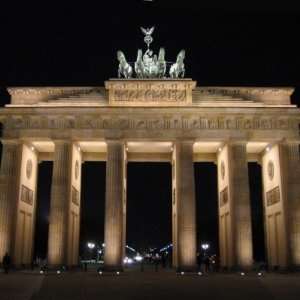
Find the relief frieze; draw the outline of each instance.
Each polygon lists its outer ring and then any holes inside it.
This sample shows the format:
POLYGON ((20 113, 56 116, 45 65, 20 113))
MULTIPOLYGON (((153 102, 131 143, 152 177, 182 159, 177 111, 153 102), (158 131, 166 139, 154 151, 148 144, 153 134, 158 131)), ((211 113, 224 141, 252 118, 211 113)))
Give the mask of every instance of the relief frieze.
POLYGON ((3 121, 5 129, 96 129, 143 130, 171 130, 175 129, 186 130, 274 130, 289 130, 293 129, 297 131, 300 120, 288 118, 254 117, 238 117, 214 116, 210 117, 204 116, 162 116, 142 116, 144 115, 129 117, 125 116, 111 115, 103 115, 67 116, 25 116, 20 115, 10 117, 3 121))
POLYGON ((113 90, 113 98, 115 102, 147 102, 145 103, 152 102, 162 102, 160 101, 169 102, 173 102, 177 103, 186 101, 187 94, 185 90, 174 90, 170 89, 166 90, 155 90, 151 89, 135 90, 124 90, 113 90))
POLYGON ((110 80, 105 83, 105 86, 108 91, 109 104, 113 106, 115 105, 120 106, 158 106, 156 105, 165 106, 183 106, 192 104, 192 90, 196 87, 196 83, 190 79, 180 80, 173 79, 161 81, 162 80, 126 80, 110 80))

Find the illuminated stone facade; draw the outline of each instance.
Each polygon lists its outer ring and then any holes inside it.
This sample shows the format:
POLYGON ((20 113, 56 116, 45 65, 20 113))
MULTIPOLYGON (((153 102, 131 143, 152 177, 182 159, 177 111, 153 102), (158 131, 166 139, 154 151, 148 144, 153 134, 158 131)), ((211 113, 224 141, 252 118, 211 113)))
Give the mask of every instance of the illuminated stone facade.
POLYGON ((126 237, 126 168, 128 161, 169 161, 172 165, 172 214, 173 264, 180 270, 194 270, 196 265, 196 228, 195 189, 193 162, 210 161, 218 164, 219 218, 220 262, 223 267, 251 267, 253 262, 251 219, 248 172, 248 161, 256 161, 262 165, 266 242, 269 265, 283 268, 293 265, 300 265, 300 196, 299 134, 300 114, 299 109, 291 104, 290 97, 293 92, 292 88, 198 87, 193 80, 115 80, 106 81, 105 87, 66 87, 10 88, 11 103, 0 110, 0 120, 3 129, 2 139, 3 149, 0 176, 0 258, 7 251, 11 253, 15 264, 31 264, 36 205, 37 166, 39 161, 54 160, 51 196, 48 250, 48 261, 50 265, 78 265, 78 253, 80 222, 81 164, 85 161, 106 161, 105 245, 105 265, 107 269, 118 270, 122 268, 126 237))

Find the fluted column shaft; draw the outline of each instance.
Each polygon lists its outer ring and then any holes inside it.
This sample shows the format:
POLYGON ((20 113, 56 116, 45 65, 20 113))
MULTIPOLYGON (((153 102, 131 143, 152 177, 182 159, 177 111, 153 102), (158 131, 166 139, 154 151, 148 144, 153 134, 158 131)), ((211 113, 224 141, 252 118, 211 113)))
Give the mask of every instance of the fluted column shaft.
POLYGON ((285 214, 287 222, 287 230, 286 230, 288 237, 287 241, 288 251, 288 264, 295 266, 300 266, 300 164, 299 143, 283 143, 279 145, 280 147, 281 175, 284 195, 285 199, 284 206, 285 214))
POLYGON ((250 193, 249 190, 248 167, 246 147, 246 143, 242 142, 241 143, 228 144, 228 158, 230 182, 230 189, 229 187, 231 201, 233 237, 232 244, 233 242, 233 259, 234 265, 249 269, 253 263, 252 233, 251 220, 250 193))
POLYGON ((106 189, 105 212, 105 247, 104 262, 106 270, 118 270, 122 269, 123 259, 124 236, 125 230, 123 227, 123 201, 124 159, 124 147, 123 142, 115 140, 111 141, 107 141, 107 152, 106 175, 106 189))
POLYGON ((196 267, 196 217, 195 194, 194 166, 193 161, 193 141, 178 141, 175 146, 176 156, 176 175, 177 213, 177 224, 178 228, 177 233, 177 266, 179 271, 193 271, 196 267))
POLYGON ((48 261, 49 265, 59 265, 67 263, 67 246, 69 202, 71 167, 71 143, 68 141, 55 141, 55 147, 53 172, 51 192, 50 215, 49 229, 48 248, 48 261))
POLYGON ((0 261, 4 255, 7 251, 11 256, 12 252, 14 237, 14 226, 15 214, 18 192, 18 179, 20 166, 21 154, 20 146, 18 142, 14 140, 12 141, 2 141, 3 146, 2 153, 2 160, 0 172, 0 261))

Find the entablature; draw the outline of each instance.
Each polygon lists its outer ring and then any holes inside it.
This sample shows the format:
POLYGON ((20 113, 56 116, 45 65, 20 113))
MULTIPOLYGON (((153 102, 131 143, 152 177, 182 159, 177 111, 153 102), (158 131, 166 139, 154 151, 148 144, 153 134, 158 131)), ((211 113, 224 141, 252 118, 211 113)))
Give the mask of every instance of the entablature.
POLYGON ((200 106, 215 107, 222 106, 233 107, 287 106, 291 106, 291 96, 294 92, 294 88, 288 87, 224 87, 210 86, 204 87, 200 86, 196 87, 196 82, 189 79, 112 79, 105 82, 105 87, 17 87, 7 88, 11 98, 11 103, 6 106, 14 107, 18 106, 23 107, 31 106, 36 107, 70 107, 133 106, 152 107, 179 106, 177 107, 200 106))

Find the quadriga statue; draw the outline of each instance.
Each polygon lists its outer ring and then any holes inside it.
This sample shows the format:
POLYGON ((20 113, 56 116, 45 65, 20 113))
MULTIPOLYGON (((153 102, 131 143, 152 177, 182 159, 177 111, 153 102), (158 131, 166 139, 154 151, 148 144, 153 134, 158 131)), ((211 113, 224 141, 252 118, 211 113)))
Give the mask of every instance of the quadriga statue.
POLYGON ((119 62, 118 74, 118 78, 121 78, 122 76, 125 78, 131 78, 132 76, 133 70, 132 68, 126 60, 124 53, 122 51, 118 51, 117 53, 117 57, 119 62))
MULTIPOLYGON (((137 78, 165 78, 167 71, 167 62, 165 59, 165 49, 160 47, 158 55, 154 54, 152 50, 150 49, 150 45, 153 41, 152 34, 154 30, 154 27, 150 28, 140 28, 145 35, 144 41, 147 45, 147 49, 144 53, 140 48, 137 53, 137 60, 133 63, 128 63, 123 52, 118 50, 117 57, 119 62, 118 75, 119 78, 123 77, 127 79, 131 78, 133 74, 133 67, 137 78)), ((181 50, 177 56, 176 63, 173 63, 169 71, 169 76, 172 78, 183 78, 185 75, 185 65, 184 67, 185 50, 181 50)))
POLYGON ((169 74, 171 78, 180 78, 178 77, 184 78, 185 74, 184 57, 185 59, 185 50, 181 50, 177 56, 177 58, 176 63, 173 64, 170 69, 169 74))

